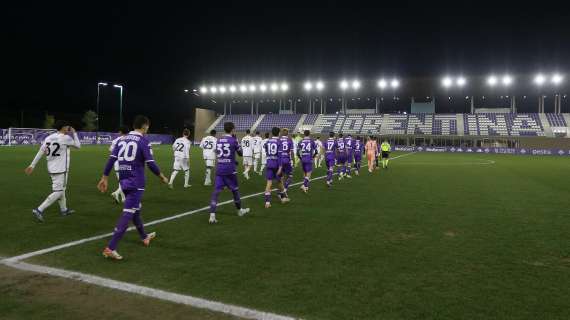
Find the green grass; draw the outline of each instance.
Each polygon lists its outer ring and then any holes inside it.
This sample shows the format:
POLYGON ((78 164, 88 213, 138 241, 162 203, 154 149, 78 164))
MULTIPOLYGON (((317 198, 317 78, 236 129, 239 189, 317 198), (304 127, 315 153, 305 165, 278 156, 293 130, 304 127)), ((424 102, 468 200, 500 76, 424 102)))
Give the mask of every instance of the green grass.
MULTIPOLYGON (((244 205, 252 208, 251 215, 239 218, 231 204, 219 208, 219 225, 209 226, 204 212, 151 227, 159 236, 149 249, 141 247, 135 233, 126 234, 118 250, 127 259, 119 263, 104 260, 99 255, 107 240, 93 242, 33 258, 31 262, 80 271, 167 290, 273 312, 314 319, 566 319, 570 311, 570 216, 568 212, 568 183, 570 163, 566 158, 470 154, 440 154, 419 153, 391 161, 390 169, 369 175, 364 169, 360 177, 335 183, 329 191, 322 180, 313 182, 309 195, 302 194, 296 186, 290 194, 293 202, 264 210, 262 197, 246 198, 244 205)), ((107 155, 103 148, 87 147, 73 153, 68 196, 70 206, 78 211, 76 215, 64 218, 58 217, 56 207, 49 208, 44 225, 35 223, 29 211, 49 193, 49 178, 41 166, 32 177, 25 177, 23 170, 35 153, 35 148, 0 148, 0 172, 7 183, 0 185, 4 206, 0 220, 4 236, 0 240, 0 255, 10 256, 112 231, 121 209, 106 195, 98 194, 95 188, 107 155)), ((191 164, 193 187, 185 190, 179 175, 176 190, 169 190, 149 174, 142 215, 148 221, 207 206, 211 189, 201 186, 203 173, 200 155, 194 152, 191 164)), ((263 178, 256 177, 249 181, 239 180, 242 195, 263 191, 263 178)), ((158 164, 169 174, 172 158, 169 148, 155 148, 158 164)), ((225 192, 221 200, 230 199, 230 192, 225 192)), ((315 176, 323 175, 325 170, 317 170, 315 176)), ((297 168, 296 181, 301 177, 297 168)))

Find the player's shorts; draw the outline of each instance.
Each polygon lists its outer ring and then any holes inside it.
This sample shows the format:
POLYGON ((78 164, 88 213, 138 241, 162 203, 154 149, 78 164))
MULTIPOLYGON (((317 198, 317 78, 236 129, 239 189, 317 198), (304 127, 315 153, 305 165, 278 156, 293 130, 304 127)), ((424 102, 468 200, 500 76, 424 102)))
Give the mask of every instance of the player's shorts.
POLYGON ((389 157, 389 152, 382 151, 384 152, 381 153, 381 157, 384 159, 390 158, 389 157))
POLYGON ((67 180, 67 173, 59 173, 57 174, 50 174, 50 175, 52 182, 52 191, 64 191, 66 190, 67 180))
POLYGON ((189 170, 189 166, 188 159, 186 158, 181 158, 175 157, 175 158, 173 166, 173 170, 180 171, 185 171, 189 170))
POLYGON ((360 153, 355 153, 354 156, 354 161, 357 162, 361 162, 362 158, 362 154, 360 153))
POLYGON ((347 161, 347 157, 346 153, 339 153, 337 156, 337 164, 345 164, 347 161))
POLYGON ((238 190, 238 182, 237 175, 235 174, 232 174, 228 175, 216 175, 215 182, 215 190, 220 191, 224 189, 226 187, 232 191, 238 190))
POLYGON ((347 159, 348 163, 352 163, 354 160, 354 153, 352 152, 348 152, 347 159))
POLYGON ((367 152, 367 159, 370 161, 374 160, 376 158, 376 154, 373 152, 367 152))
POLYGON ((278 172, 278 168, 266 168, 266 180, 269 181, 277 180, 279 178, 277 172, 278 172))
POLYGON ((312 171, 313 169, 313 162, 311 161, 309 162, 302 162, 302 169, 304 173, 307 173, 312 171))
POLYGON ((335 165, 335 159, 333 158, 326 158, 326 161, 325 162, 328 169, 332 169, 335 165))
POLYGON ((260 159, 261 157, 261 153, 254 153, 254 154, 253 158, 256 159, 260 159))
POLYGON ((253 160, 252 156, 244 156, 243 159, 243 165, 246 166, 252 166, 253 164, 253 160))
POLYGON ((205 158, 204 160, 206 167, 215 167, 215 159, 209 159, 205 158))
POLYGON ((282 163, 282 175, 291 175, 293 170, 293 168, 290 162, 291 161, 287 161, 282 163))
POLYGON ((128 190, 123 190, 125 197, 124 207, 123 211, 129 212, 130 213, 134 213, 142 208, 142 197, 144 193, 144 190, 132 189, 126 189, 128 190))

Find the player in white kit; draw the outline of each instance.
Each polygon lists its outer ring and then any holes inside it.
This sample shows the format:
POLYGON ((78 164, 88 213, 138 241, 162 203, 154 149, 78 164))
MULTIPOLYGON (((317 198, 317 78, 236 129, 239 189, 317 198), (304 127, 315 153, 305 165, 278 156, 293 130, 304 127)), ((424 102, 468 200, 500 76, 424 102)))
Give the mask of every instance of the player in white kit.
POLYGON ((241 146, 243 153, 243 160, 244 170, 243 174, 246 179, 249 180, 249 172, 253 164, 253 139, 250 134, 251 131, 248 128, 246 131, 246 136, 243 137, 241 141, 241 146))
POLYGON ((256 173, 261 173, 257 171, 259 162, 260 162, 261 158, 262 149, 261 147, 262 139, 259 131, 255 131, 255 135, 252 139, 253 143, 253 171, 256 173))
POLYGON ((49 135, 43 142, 38 152, 30 165, 26 168, 25 173, 30 176, 42 156, 46 155, 48 174, 49 172, 52 182, 52 192, 44 201, 40 206, 32 210, 34 216, 39 222, 44 222, 43 212, 52 204, 57 200, 60 207, 60 215, 65 216, 75 212, 67 207, 66 196, 65 192, 66 190, 70 164, 70 147, 80 148, 81 145, 75 129, 70 126, 64 121, 57 121, 54 126, 58 132, 49 135), (72 137, 67 133, 72 133, 72 137))
MULTIPOLYGON (((111 146, 109 147, 109 151, 112 153, 117 143, 121 138, 122 137, 129 133, 129 128, 125 126, 121 126, 118 131, 119 135, 120 136, 116 138, 111 142, 111 146)), ((117 204, 125 201, 125 195, 122 190, 119 182, 117 188, 111 195, 117 204)), ((117 160, 114 165, 114 169, 117 179, 118 182, 119 180, 119 163, 117 160)))
POLYGON ((174 158, 173 171, 170 178, 169 183, 169 188, 172 189, 174 180, 179 171, 184 171, 184 188, 187 188, 191 186, 189 183, 189 162, 190 142, 189 138, 190 132, 188 129, 183 129, 183 136, 175 140, 172 146, 174 153, 174 158))
POLYGON ((315 166, 316 168, 321 167, 323 159, 324 159, 324 147, 322 141, 319 139, 321 138, 317 136, 315 140, 315 142, 317 150, 317 154, 314 160, 315 166))
POLYGON ((266 152, 263 151, 265 147, 266 142, 268 141, 270 135, 267 131, 264 135, 264 139, 261 142, 261 151, 262 149, 261 156, 261 166, 259 171, 259 175, 262 175, 264 171, 265 165, 266 167, 267 157, 266 152))
POLYGON ((212 171, 215 166, 216 154, 216 147, 217 141, 216 134, 216 130, 211 130, 210 135, 203 138, 200 144, 200 147, 203 151, 203 158, 205 162, 206 168, 204 185, 208 186, 212 185, 211 176, 212 171))

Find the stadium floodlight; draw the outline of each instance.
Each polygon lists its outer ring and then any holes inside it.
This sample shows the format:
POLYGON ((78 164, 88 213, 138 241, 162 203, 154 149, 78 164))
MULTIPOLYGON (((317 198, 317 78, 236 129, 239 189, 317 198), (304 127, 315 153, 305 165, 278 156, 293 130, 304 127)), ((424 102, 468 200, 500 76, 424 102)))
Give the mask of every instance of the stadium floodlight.
POLYGON ((542 86, 546 81, 546 77, 542 74, 537 74, 534 79, 534 83, 539 86, 542 86))
POLYGON ((106 86, 109 84, 104 82, 100 82, 99 81, 98 86, 106 86))
POLYGON ((490 76, 489 76, 487 80, 487 84, 492 87, 495 87, 493 86, 497 85, 498 81, 497 77, 493 75, 492 75, 490 76))
POLYGON ((343 91, 344 90, 348 89, 349 85, 348 81, 344 80, 343 79, 340 83, 340 87, 343 91))
POLYGON ((237 91, 237 89, 235 85, 230 85, 229 90, 232 94, 233 93, 237 91))
POLYGON ((361 86, 361 84, 359 80, 353 80, 352 84, 352 88, 355 90, 358 90, 361 86))
POLYGON ((456 85, 460 87, 466 86, 465 85, 467 81, 465 77, 464 77, 461 76, 456 79, 456 85))
POLYGON ((388 85, 386 80, 384 79, 380 79, 377 84, 380 89, 385 89, 387 86, 388 85))
POLYGON ((324 88, 324 83, 322 81, 318 81, 315 86, 318 91, 322 91, 324 88))
POLYGON ((501 81, 504 86, 510 86, 512 84, 513 80, 512 76, 508 75, 505 75, 503 76, 501 81))
POLYGON ((200 93, 203 94, 207 94, 208 90, 207 87, 203 86, 201 87, 200 88, 200 93))
POLYGON ((188 89, 184 89, 185 94, 186 93, 190 91, 188 89))
POLYGON ((213 87, 210 87, 210 91, 212 94, 216 94, 217 92, 217 88, 215 86, 211 86, 213 87))
POLYGON ((114 84, 113 87, 121 89, 124 87, 122 85, 114 84))
POLYGON ((267 85, 265 84, 261 84, 259 87, 260 91, 262 92, 266 92, 267 90, 267 85))
POLYGON ((313 84, 309 81, 308 81, 304 83, 304 89, 307 91, 311 91, 313 88, 313 84))
POLYGON ((289 87, 289 85, 285 82, 283 82, 280 86, 281 91, 284 92, 288 91, 289 87))
POLYGON ((447 76, 442 79, 442 85, 447 88, 448 88, 452 86, 453 82, 452 78, 448 76, 447 76))
POLYGON ((255 85, 254 84, 250 84, 252 85, 249 85, 249 92, 254 93, 256 90, 257 89, 255 85))
POLYGON ((220 86, 218 89, 221 94, 224 94, 226 91, 227 90, 225 86, 220 86))
POLYGON ((560 74, 557 73, 552 76, 551 81, 554 85, 559 85, 563 80, 563 76, 560 74))
POLYGON ((400 85, 400 84, 399 80, 395 79, 393 79, 390 84, 393 89, 395 89, 399 87, 400 85))
POLYGON ((272 92, 276 92, 278 90, 278 86, 277 83, 272 83, 270 87, 270 88, 272 92))
POLYGON ((246 93, 247 91, 247 86, 243 84, 241 85, 240 85, 239 89, 241 93, 246 93))

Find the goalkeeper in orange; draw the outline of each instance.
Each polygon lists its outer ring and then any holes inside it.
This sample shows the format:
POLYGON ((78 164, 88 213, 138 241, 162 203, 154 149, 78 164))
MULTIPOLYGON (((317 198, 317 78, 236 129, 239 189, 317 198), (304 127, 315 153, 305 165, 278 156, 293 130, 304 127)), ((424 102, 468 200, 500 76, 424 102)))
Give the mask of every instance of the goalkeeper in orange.
POLYGON ((365 148, 366 153, 368 162, 368 170, 371 174, 372 173, 375 165, 375 161, 377 153, 377 144, 375 140, 370 136, 369 136, 366 143, 365 148))

